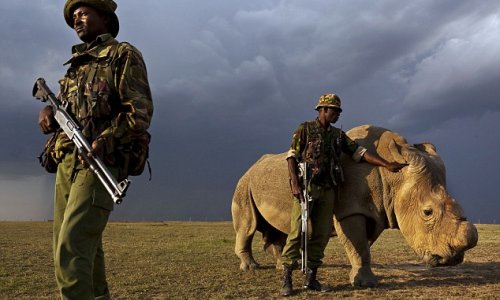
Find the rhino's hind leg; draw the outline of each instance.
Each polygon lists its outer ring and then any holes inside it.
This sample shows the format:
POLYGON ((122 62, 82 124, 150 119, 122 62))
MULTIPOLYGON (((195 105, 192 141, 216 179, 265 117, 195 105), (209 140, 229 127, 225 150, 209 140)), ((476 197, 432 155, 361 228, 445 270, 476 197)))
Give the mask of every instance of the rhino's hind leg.
POLYGON ((339 239, 343 245, 351 264, 350 281, 351 285, 358 287, 375 287, 378 285, 378 281, 371 269, 371 259, 369 243, 367 237, 366 220, 364 216, 360 215, 354 215, 349 217, 348 217, 339 222, 335 220, 336 229, 339 239))
POLYGON ((259 267, 259 265, 254 259, 252 253, 252 242, 254 233, 249 235, 244 232, 237 232, 236 236, 235 253, 240 259, 240 268, 242 271, 246 271, 255 269, 259 267))
POLYGON ((233 224, 236 233, 235 248, 235 253, 240 259, 240 269, 244 271, 255 269, 260 265, 254 260, 252 253, 252 243, 254 235, 257 229, 257 216, 256 209, 254 205, 248 182, 249 179, 247 174, 245 174, 238 183, 233 197, 231 209, 232 210, 233 224))

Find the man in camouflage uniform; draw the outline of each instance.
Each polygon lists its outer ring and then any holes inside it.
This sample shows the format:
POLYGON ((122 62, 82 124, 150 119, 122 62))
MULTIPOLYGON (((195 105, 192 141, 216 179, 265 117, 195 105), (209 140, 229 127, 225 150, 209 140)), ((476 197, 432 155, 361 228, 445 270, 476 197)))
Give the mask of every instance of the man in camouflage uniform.
MULTIPOLYGON (((153 104, 145 66, 141 53, 129 43, 120 43, 115 40, 119 30, 119 23, 115 12, 117 5, 113 0, 67 0, 64 9, 64 16, 68 25, 73 28, 83 43, 73 46, 68 71, 60 83, 60 97, 69 102, 68 111, 81 127, 83 133, 92 145, 92 150, 90 154, 101 158, 114 176, 121 180, 127 176, 131 142, 134 138, 147 135, 153 111, 153 104)), ((54 256, 56 280, 63 299, 110 299, 105 273, 104 256, 102 245, 102 235, 113 207, 114 202, 94 173, 89 169, 78 155, 74 145, 58 127, 50 107, 46 107, 40 112, 39 125, 44 133, 58 132, 55 150, 51 155, 58 163, 56 178, 54 204, 54 256)))
POLYGON ((300 251, 301 243, 301 208, 300 201, 305 201, 302 191, 302 184, 299 180, 298 163, 306 161, 308 168, 307 172, 311 177, 307 189, 312 199, 311 210, 309 214, 311 227, 308 244, 307 268, 303 287, 313 290, 322 291, 322 286, 316 278, 317 268, 321 265, 324 252, 330 237, 334 208, 334 201, 337 189, 342 181, 342 169, 340 163, 341 151, 350 156, 356 161, 365 161, 377 166, 383 166, 393 172, 398 172, 404 165, 393 162, 389 163, 376 154, 372 154, 352 140, 341 130, 330 125, 337 121, 342 110, 340 98, 334 94, 325 94, 320 97, 317 105, 318 117, 313 121, 302 123, 294 133, 287 157, 292 192, 295 198, 292 209, 291 218, 291 230, 288 236, 282 255, 284 269, 281 293, 284 297, 292 294, 292 271, 297 265, 297 261, 301 259, 300 251))

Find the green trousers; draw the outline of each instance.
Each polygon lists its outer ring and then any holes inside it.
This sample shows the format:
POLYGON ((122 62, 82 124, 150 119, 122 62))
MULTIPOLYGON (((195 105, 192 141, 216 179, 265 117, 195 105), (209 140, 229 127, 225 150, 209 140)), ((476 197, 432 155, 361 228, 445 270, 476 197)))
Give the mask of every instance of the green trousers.
POLYGON ((62 299, 109 299, 109 293, 105 273, 104 254, 102 246, 102 235, 108 220, 110 212, 113 208, 113 201, 92 171, 83 168, 77 163, 75 154, 69 153, 64 157, 63 161, 59 164, 56 176, 54 206, 53 243, 55 272, 57 284, 60 290, 62 299))
MULTIPOLYGON (((309 213, 310 225, 308 245, 308 268, 317 268, 322 264, 322 260, 324 256, 324 251, 328 243, 331 234, 333 217, 335 192, 333 188, 311 185, 310 195, 312 196, 313 200, 310 206, 311 208, 309 213)), ((301 242, 301 208, 299 200, 294 197, 291 215, 291 230, 287 238, 287 240, 282 252, 282 261, 285 266, 295 267, 301 258, 300 250, 301 242)))

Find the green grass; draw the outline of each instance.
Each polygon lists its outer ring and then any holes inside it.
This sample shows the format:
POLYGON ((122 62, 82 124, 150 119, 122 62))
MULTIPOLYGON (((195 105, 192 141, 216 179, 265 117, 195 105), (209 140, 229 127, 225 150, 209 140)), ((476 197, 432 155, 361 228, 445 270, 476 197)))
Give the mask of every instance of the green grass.
MULTIPOLYGON (((239 260, 234 254, 234 233, 230 222, 175 222, 135 223, 111 222, 104 233, 104 245, 107 262, 107 275, 113 299, 267 299, 280 298, 278 294, 280 283, 281 272, 276 271, 271 257, 263 253, 260 233, 254 239, 254 257, 263 267, 253 272, 240 272, 239 260)), ((399 231, 388 229, 372 247, 373 270, 380 280, 380 287, 372 289, 353 289, 348 282, 349 264, 343 250, 335 238, 331 240, 326 251, 325 263, 319 271, 319 280, 335 290, 327 293, 315 293, 296 288, 297 292, 291 299, 373 298, 378 299, 406 299, 410 298, 431 299, 478 299, 496 299, 500 294, 500 225, 477 225, 479 233, 478 246, 466 253, 465 262, 459 266, 443 268, 429 268, 422 264, 405 242, 399 231)), ((52 231, 50 222, 0 222, 0 299, 56 299, 58 295, 53 274, 51 242, 52 231)), ((294 274, 294 283, 300 283, 303 279, 297 270, 294 274)))

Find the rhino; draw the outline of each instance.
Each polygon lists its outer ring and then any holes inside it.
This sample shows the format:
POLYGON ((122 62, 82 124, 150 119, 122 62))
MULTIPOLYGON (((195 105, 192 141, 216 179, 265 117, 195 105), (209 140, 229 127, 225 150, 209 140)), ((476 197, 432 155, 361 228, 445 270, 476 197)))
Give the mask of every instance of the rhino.
MULTIPOLYGON (((446 190, 445 166, 432 143, 409 144, 403 136, 387 129, 370 125, 363 125, 349 130, 346 134, 360 145, 390 161, 409 164, 398 173, 392 173, 384 168, 376 167, 364 162, 358 164, 345 154, 341 157, 345 179, 334 205, 335 210, 332 222, 332 236, 337 236, 344 248, 351 265, 349 279, 352 286, 365 287, 374 287, 378 285, 378 281, 371 269, 370 247, 385 229, 399 229, 409 245, 424 262, 431 266, 449 266, 461 263, 464 258, 464 252, 477 244, 478 236, 477 230, 473 224, 467 220, 460 205, 446 190)), ((286 157, 286 153, 263 155, 238 181, 231 204, 233 226, 236 234, 235 245, 235 253, 240 259, 240 269, 245 270, 254 269, 259 266, 252 256, 252 241, 257 230, 263 234, 265 252, 274 256, 277 268, 281 268, 281 253, 290 229, 290 219, 293 196, 290 188, 286 157)))

